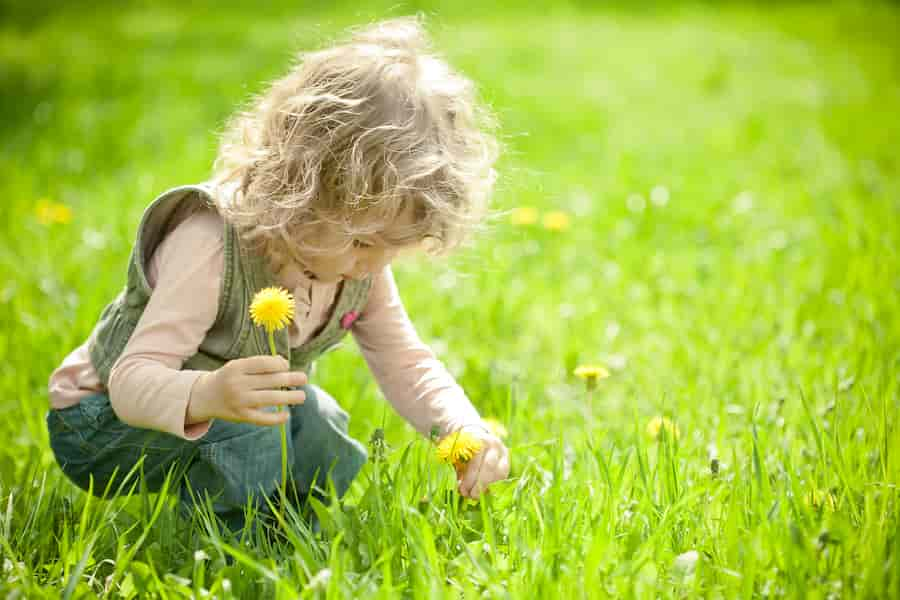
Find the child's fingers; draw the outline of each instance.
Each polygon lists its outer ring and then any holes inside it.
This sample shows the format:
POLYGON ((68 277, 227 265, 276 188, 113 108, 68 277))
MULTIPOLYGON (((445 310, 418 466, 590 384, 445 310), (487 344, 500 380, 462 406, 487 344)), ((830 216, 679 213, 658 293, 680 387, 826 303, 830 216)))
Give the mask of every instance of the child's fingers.
POLYGON ((284 424, 288 419, 291 412, 286 410, 274 412, 267 411, 259 409, 249 409, 243 412, 243 421, 249 423, 261 426, 274 426, 284 424))
POLYGON ((500 459, 497 465, 497 474, 499 479, 504 479, 508 478, 510 470, 510 464, 509 457, 508 453, 504 453, 500 459))
POLYGON ((266 390, 254 392, 248 396, 248 403, 251 408, 262 408, 274 406, 293 405, 304 404, 306 397, 304 390, 266 390))
POLYGON ((473 495, 473 491, 477 491, 475 487, 479 480, 487 465, 492 464, 488 461, 496 460, 495 453, 491 448, 485 452, 480 453, 474 457, 467 467, 462 481, 460 484, 460 493, 465 496, 476 498, 477 494, 473 495))
POLYGON ((458 471, 458 489, 461 496, 468 497, 469 495, 469 491, 474 481, 477 476, 475 474, 480 467, 483 459, 483 453, 477 455, 467 464, 460 474, 458 471))
POLYGON ((235 360, 228 364, 233 364, 243 373, 248 375, 255 374, 277 373, 287 371, 290 367, 288 361, 280 356, 272 356, 260 355, 235 360))
POLYGON ((482 493, 486 493, 490 484, 496 481, 507 478, 509 469, 507 454, 495 448, 492 448, 486 452, 482 462, 473 474, 473 481, 467 492, 468 496, 476 500, 482 493))
POLYGON ((270 390, 288 387, 298 387, 308 383, 308 378, 305 373, 298 371, 288 371, 263 374, 257 374, 248 376, 247 380, 249 389, 254 390, 270 390))

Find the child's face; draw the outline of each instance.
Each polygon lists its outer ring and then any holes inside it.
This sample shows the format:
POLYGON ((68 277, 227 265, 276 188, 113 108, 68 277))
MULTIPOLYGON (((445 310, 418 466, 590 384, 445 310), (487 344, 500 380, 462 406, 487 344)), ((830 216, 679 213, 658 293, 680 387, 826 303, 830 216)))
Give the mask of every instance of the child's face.
POLYGON ((302 267, 306 275, 312 279, 325 283, 333 283, 341 280, 354 279, 360 279, 370 274, 380 271, 394 259, 399 250, 396 248, 380 245, 375 242, 360 238, 354 240, 354 245, 349 249, 338 253, 314 255, 303 259, 302 267))
MULTIPOLYGON (((354 279, 361 279, 368 275, 377 273, 390 263, 405 248, 386 244, 380 235, 367 235, 354 238, 350 249, 330 254, 320 254, 303 257, 301 266, 308 277, 324 283, 333 283, 341 280, 354 279)), ((321 231, 319 240, 329 245, 339 245, 345 241, 342 237, 342 233, 334 231, 321 231)), ((412 224, 412 211, 404 211, 391 227, 404 227, 412 224)))

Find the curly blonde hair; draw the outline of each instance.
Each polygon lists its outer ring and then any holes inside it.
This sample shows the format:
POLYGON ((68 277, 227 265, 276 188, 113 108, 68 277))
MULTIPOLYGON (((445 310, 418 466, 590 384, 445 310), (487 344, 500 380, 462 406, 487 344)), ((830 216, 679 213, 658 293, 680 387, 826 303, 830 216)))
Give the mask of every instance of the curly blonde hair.
POLYGON ((493 134, 494 122, 488 110, 477 99, 473 83, 432 52, 420 18, 404 18, 381 22, 352 32, 347 40, 332 47, 300 55, 298 64, 285 76, 275 81, 247 110, 235 116, 226 129, 215 164, 214 182, 235 187, 233 197, 219 207, 223 215, 240 230, 243 239, 260 244, 264 252, 283 257, 336 251, 351 246, 354 236, 383 234, 403 210, 413 210, 414 223, 385 241, 400 246, 431 240, 429 251, 439 254, 459 244, 484 215, 495 180, 494 165, 499 147, 493 134), (325 223, 347 234, 340 247, 322 247, 307 232, 325 223))

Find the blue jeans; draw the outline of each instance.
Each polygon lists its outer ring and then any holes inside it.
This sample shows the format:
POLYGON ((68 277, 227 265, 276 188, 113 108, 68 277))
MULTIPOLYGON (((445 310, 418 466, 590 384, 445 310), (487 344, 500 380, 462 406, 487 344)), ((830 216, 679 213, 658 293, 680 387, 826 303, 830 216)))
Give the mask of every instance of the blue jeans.
MULTIPOLYGON (((76 485, 87 490, 93 477, 93 493, 100 496, 111 482, 111 492, 115 492, 119 483, 143 455, 142 474, 149 492, 159 491, 170 470, 190 485, 180 487, 180 498, 184 507, 189 509, 207 496, 212 499, 213 510, 233 532, 244 528, 244 511, 248 501, 265 511, 267 497, 274 499, 281 480, 281 428, 234 423, 220 420, 214 421, 208 433, 200 440, 188 441, 167 433, 131 427, 116 418, 106 394, 97 394, 84 398, 78 405, 48 412, 47 421, 51 447, 62 470, 76 485)), ((358 441, 348 436, 348 416, 331 396, 316 386, 303 386, 306 396, 305 404, 290 407, 291 415, 288 425, 288 461, 296 499, 301 499, 311 492, 326 490, 326 482, 330 477, 339 496, 344 494, 366 460, 366 450, 358 441)))

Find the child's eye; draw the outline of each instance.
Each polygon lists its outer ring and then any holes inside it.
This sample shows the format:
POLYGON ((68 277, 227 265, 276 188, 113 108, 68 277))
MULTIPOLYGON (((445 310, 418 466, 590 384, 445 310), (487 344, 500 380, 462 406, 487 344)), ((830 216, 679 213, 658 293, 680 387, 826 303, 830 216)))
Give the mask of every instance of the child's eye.
POLYGON ((354 239, 351 245, 355 248, 368 248, 372 247, 372 244, 366 242, 358 239, 354 239))

